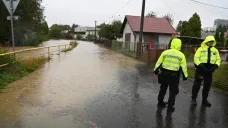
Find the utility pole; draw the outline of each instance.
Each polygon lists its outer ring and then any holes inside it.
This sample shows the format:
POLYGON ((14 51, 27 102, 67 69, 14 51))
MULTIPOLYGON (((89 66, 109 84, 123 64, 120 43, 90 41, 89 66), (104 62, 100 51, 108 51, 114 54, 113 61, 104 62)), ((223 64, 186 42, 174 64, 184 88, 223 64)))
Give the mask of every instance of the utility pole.
POLYGON ((7 16, 7 20, 10 20, 11 22, 11 32, 12 36, 11 34, 12 37, 13 51, 15 51, 15 46, 14 33, 14 29, 13 20, 18 20, 18 16, 13 16, 14 13, 20 1, 21 0, 2 0, 6 7, 9 12, 10 16, 7 16))
POLYGON ((96 28, 97 26, 96 27, 97 21, 95 21, 95 41, 97 38, 96 33, 97 33, 96 29, 97 30, 96 28))
POLYGON ((141 18, 140 27, 140 31, 139 42, 142 43, 143 29, 144 25, 144 21, 145 9, 145 0, 143 0, 142 5, 141 18))
POLYGON ((144 22, 145 8, 145 4, 146 0, 143 0, 142 3, 141 19, 140 26, 140 31, 139 40, 139 44, 137 45, 137 49, 138 57, 137 58, 141 56, 142 52, 141 54, 142 49, 141 51, 142 47, 141 48, 142 44, 143 40, 142 41, 143 37, 143 34, 144 22))
POLYGON ((13 18, 14 9, 13 4, 13 0, 10 0, 10 4, 11 14, 11 27, 12 37, 13 51, 15 51, 15 46, 14 35, 14 31, 13 18))

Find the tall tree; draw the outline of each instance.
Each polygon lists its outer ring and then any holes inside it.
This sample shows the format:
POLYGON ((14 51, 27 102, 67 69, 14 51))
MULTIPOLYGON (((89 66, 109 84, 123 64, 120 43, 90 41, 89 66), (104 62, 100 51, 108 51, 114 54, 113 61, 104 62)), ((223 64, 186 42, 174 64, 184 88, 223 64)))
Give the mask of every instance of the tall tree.
POLYGON ((98 32, 99 37, 103 38, 107 37, 105 36, 107 29, 106 31, 107 28, 105 23, 101 23, 103 24, 98 25, 98 29, 99 27, 100 29, 98 32))
POLYGON ((216 30, 215 38, 217 42, 220 42, 220 37, 219 32, 220 31, 216 30))
MULTIPOLYGON (((23 40, 24 40, 25 36, 26 35, 30 35, 34 36, 34 34, 39 32, 40 30, 40 29, 45 21, 44 19, 45 19, 43 12, 44 9, 42 5, 41 6, 42 0, 20 0, 20 2, 18 6, 16 12, 15 10, 15 15, 19 16, 19 20, 18 20, 14 22, 15 28, 15 35, 16 45, 23 40)), ((11 40, 10 26, 10 22, 6 20, 6 18, 9 14, 2 1, 0 3, 0 29, 0 42, 4 42, 10 40, 11 40)))
POLYGON ((181 30, 180 31, 180 35, 183 36, 187 36, 188 34, 188 22, 187 21, 183 21, 182 24, 181 30))
POLYGON ((71 33, 72 28, 68 25, 62 25, 54 24, 50 27, 49 36, 50 38, 59 39, 72 39, 73 37, 73 35, 71 33))
POLYGON ((183 23, 183 21, 179 21, 179 22, 176 29, 177 32, 181 32, 182 27, 183 23))
POLYGON ((188 22, 189 34, 188 32, 189 35, 187 36, 197 37, 201 38, 201 23, 200 16, 196 13, 194 13, 192 17, 191 17, 188 22))
POLYGON ((62 30, 61 26, 60 26, 56 24, 55 24, 51 26, 49 33, 50 38, 57 39, 59 39, 63 36, 61 34, 62 30))
POLYGON ((75 28, 79 27, 77 26, 79 25, 73 24, 71 28, 71 32, 74 33, 75 32, 75 28))
POLYGON ((163 18, 166 18, 169 22, 172 26, 174 20, 173 19, 173 15, 169 13, 165 15, 164 14, 163 18))
POLYGON ((225 45, 225 40, 224 33, 227 31, 225 26, 220 26, 222 25, 218 26, 218 28, 216 30, 215 38, 218 43, 218 44, 223 45, 225 45))
POLYGON ((201 38, 201 21, 199 16, 196 12, 188 21, 183 21, 182 24, 180 31, 180 35, 183 36, 188 36, 201 38))
POLYGON ((39 33, 37 34, 48 35, 49 32, 49 28, 47 22, 46 21, 42 23, 41 24, 37 31, 39 33))
POLYGON ((115 39, 123 37, 122 36, 122 34, 120 32, 122 26, 122 22, 119 20, 114 20, 112 23, 112 28, 114 31, 114 36, 113 34, 114 38, 115 39))
MULTIPOLYGON (((173 21, 173 15, 169 13, 163 16, 161 16, 161 18, 165 18, 170 22, 168 23, 173 24, 174 19, 173 21)), ((146 17, 157 18, 159 17, 156 12, 152 11, 148 12, 150 13, 147 13, 146 17)))
POLYGON ((11 33, 10 32, 10 22, 5 18, 9 15, 8 11, 5 6, 3 2, 1 0, 0 2, 0 43, 3 43, 9 40, 10 38, 11 33))
POLYGON ((100 25, 99 24, 100 31, 99 29, 98 35, 102 38, 108 39, 111 40, 116 40, 114 39, 121 38, 122 36, 122 34, 120 34, 120 30, 122 25, 122 22, 118 20, 115 20, 111 23, 113 24, 104 24, 104 23, 100 25))
POLYGON ((147 17, 158 18, 157 13, 153 11, 151 11, 145 16, 147 17))
POLYGON ((221 45, 224 45, 225 47, 225 42, 224 31, 222 31, 220 35, 220 41, 221 45))

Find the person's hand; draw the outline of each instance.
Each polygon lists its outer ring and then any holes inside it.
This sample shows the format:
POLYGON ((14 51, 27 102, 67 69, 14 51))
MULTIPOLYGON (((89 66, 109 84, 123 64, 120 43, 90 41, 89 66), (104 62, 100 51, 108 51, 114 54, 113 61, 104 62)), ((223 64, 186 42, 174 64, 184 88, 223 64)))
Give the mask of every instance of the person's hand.
POLYGON ((214 68, 210 68, 206 70, 206 72, 211 73, 213 73, 215 69, 214 68))
POLYGON ((155 76, 153 77, 158 78, 158 75, 156 74, 153 75, 155 76))
POLYGON ((204 65, 203 63, 202 63, 198 65, 199 68, 206 72, 208 72, 208 70, 204 65))
POLYGON ((185 83, 187 82, 187 78, 185 76, 183 79, 184 84, 185 83))
POLYGON ((210 72, 214 72, 216 68, 217 70, 218 66, 217 64, 213 64, 215 65, 211 68, 207 70, 210 72))

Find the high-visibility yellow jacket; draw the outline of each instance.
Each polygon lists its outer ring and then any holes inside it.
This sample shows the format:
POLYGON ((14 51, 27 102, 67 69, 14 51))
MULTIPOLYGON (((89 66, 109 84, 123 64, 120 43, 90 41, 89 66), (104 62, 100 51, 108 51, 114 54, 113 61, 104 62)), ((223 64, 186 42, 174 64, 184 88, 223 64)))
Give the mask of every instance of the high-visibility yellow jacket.
POLYGON ((198 48, 195 54, 194 58, 194 62, 196 66, 198 66, 202 63, 203 64, 213 64, 211 65, 217 64, 215 65, 220 66, 221 62, 221 60, 220 55, 218 50, 214 47, 216 44, 215 38, 212 36, 208 36, 202 43, 200 48, 198 48), (210 47, 206 45, 207 42, 211 42, 209 41, 213 41, 213 47, 210 47))
POLYGON ((187 66, 185 55, 180 51, 181 49, 182 43, 180 39, 176 38, 174 38, 171 43, 171 49, 164 51, 159 58, 156 64, 154 70, 156 75, 156 72, 158 72, 159 68, 162 68, 167 70, 179 72, 181 69, 182 71, 183 76, 184 74, 184 78, 186 78, 188 77, 187 66))

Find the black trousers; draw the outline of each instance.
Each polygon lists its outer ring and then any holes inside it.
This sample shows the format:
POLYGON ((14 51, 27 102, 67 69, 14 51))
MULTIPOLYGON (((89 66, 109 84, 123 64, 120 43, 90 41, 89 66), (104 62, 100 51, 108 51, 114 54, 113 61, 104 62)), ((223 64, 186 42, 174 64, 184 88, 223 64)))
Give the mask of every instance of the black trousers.
POLYGON ((178 75, 172 75, 166 74, 168 75, 163 75, 161 76, 163 80, 159 83, 161 84, 159 93, 158 98, 158 102, 162 102, 163 101, 167 91, 167 90, 169 86, 169 94, 168 107, 173 107, 175 104, 176 95, 179 93, 179 79, 178 75))
POLYGON ((204 80, 204 84, 202 92, 202 96, 203 100, 207 100, 208 96, 212 83, 212 73, 208 72, 204 72, 197 70, 196 71, 195 75, 195 79, 192 89, 192 99, 196 99, 201 86, 202 81, 204 80))

